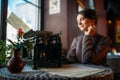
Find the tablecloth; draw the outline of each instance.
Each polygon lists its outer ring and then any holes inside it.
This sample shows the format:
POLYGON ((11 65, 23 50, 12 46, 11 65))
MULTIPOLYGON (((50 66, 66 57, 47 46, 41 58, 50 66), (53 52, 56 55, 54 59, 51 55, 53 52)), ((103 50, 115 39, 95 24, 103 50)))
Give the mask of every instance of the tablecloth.
MULTIPOLYGON (((96 68, 102 70, 104 70, 93 74, 81 76, 76 75, 78 76, 71 76, 73 75, 69 76, 65 76, 48 73, 50 72, 48 71, 43 70, 43 68, 39 70, 33 70, 30 66, 26 65, 21 73, 13 74, 8 71, 6 67, 2 68, 0 68, 0 80, 113 80, 113 76, 112 71, 110 68, 106 67, 99 66, 87 65, 82 65, 78 64, 76 65, 80 67, 78 68, 82 68, 79 66, 84 66, 92 68, 96 68)), ((73 74, 71 71, 70 74, 73 74)), ((65 68, 67 69, 67 68, 69 65, 65 68)))

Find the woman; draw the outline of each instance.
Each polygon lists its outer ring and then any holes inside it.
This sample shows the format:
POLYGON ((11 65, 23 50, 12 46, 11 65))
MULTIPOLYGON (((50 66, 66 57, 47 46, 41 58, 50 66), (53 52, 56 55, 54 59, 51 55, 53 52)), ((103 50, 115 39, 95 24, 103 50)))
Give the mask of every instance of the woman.
POLYGON ((97 19, 95 10, 89 9, 86 9, 82 10, 82 11, 78 13, 77 18, 77 24, 79 28, 83 33, 84 34, 77 36, 79 37, 74 38, 66 57, 70 62, 76 62, 86 64, 91 64, 102 65, 106 65, 106 56, 109 49, 109 47, 111 43, 110 39, 107 37, 103 37, 105 36, 99 35, 96 31, 96 25, 97 19))

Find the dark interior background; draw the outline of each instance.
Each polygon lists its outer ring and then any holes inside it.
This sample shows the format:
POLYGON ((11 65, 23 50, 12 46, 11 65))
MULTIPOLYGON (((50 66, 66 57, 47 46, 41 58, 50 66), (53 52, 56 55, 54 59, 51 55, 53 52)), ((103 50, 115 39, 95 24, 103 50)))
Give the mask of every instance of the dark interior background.
POLYGON ((107 25, 108 27, 108 37, 109 35, 112 40, 112 45, 111 46, 115 48, 116 48, 116 49, 119 53, 120 49, 120 43, 118 42, 116 42, 116 38, 117 32, 116 34, 116 29, 117 25, 116 27, 116 21, 119 21, 120 19, 120 0, 104 0, 104 7, 106 11, 107 14, 106 19, 111 21, 111 24, 108 23, 107 25))
MULTIPOLYGON (((55 14, 51 15, 49 13, 49 0, 42 0, 42 5, 41 9, 42 13, 41 19, 42 18, 41 24, 42 30, 48 31, 52 31, 54 33, 58 33, 62 32, 61 37, 62 43, 62 47, 66 49, 68 49, 74 37, 75 37, 81 33, 77 26, 76 21, 76 17, 78 10, 78 5, 77 0, 61 0, 60 3, 60 13, 55 14)), ((117 51, 120 51, 120 42, 116 42, 116 22, 119 21, 120 21, 120 9, 119 11, 120 5, 120 0, 94 0, 94 6, 98 16, 97 31, 100 34, 104 36, 109 36, 111 38, 112 42, 111 48, 112 47, 117 49, 117 51), (108 22, 111 21, 111 23, 108 22)), ((6 40, 6 23, 7 7, 8 0, 1 0, 0 3, 1 7, 0 14, 1 12, 0 19, 0 39, 6 40)), ((90 0, 80 0, 84 3, 85 7, 89 7, 88 2, 90 0)), ((120 35, 119 38, 118 40, 120 40, 120 35)))

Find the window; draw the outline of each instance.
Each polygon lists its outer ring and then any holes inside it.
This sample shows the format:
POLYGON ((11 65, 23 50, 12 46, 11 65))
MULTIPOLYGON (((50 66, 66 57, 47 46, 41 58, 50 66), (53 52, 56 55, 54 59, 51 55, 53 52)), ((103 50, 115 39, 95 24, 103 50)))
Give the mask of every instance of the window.
POLYGON ((95 9, 94 2, 93 0, 89 0, 88 3, 89 1, 89 6, 91 9, 95 9))
POLYGON ((85 8, 88 8, 95 9, 94 4, 94 0, 77 0, 78 6, 78 12, 85 8))
MULTIPOLYGON (((41 8, 40 10, 41 6, 41 0, 11 0, 13 1, 9 0, 8 1, 8 17, 11 13, 12 12, 16 14, 14 15, 16 15, 30 27, 34 30, 40 30, 40 21, 41 23, 40 18, 40 16, 41 12, 40 14, 41 10, 40 12, 41 8)), ((15 29, 8 23, 7 26, 7 37, 8 39, 12 39, 13 41, 16 40, 16 36, 18 36, 16 34, 17 30, 15 29)))
POLYGON ((84 3, 79 0, 77 0, 78 6, 78 12, 81 11, 84 7, 85 9, 85 5, 83 4, 84 3))

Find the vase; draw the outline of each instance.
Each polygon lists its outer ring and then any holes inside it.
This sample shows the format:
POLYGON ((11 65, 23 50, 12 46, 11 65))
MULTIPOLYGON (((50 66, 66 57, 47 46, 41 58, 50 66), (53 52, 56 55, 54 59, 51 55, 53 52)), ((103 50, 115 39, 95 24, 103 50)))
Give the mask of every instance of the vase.
POLYGON ((20 56, 21 52, 20 54, 20 50, 14 49, 13 49, 12 53, 12 57, 10 59, 7 64, 7 68, 9 72, 14 73, 20 73, 24 67, 24 64, 22 58, 20 56))

